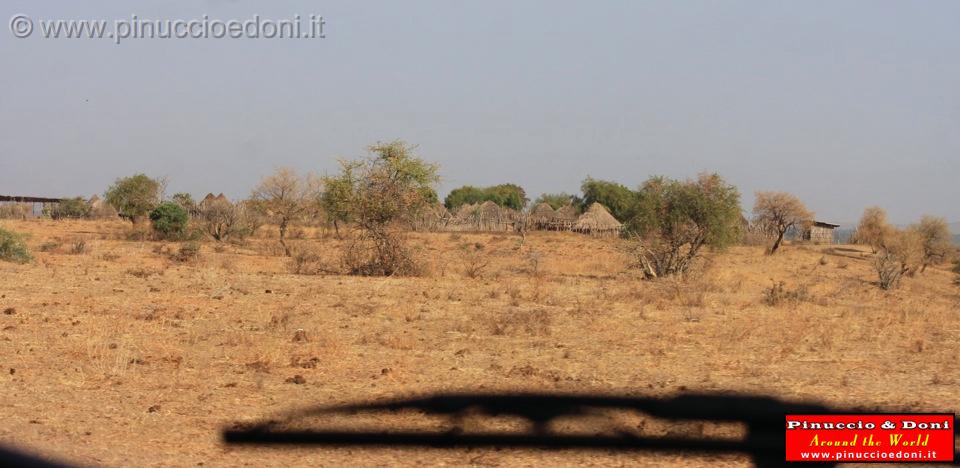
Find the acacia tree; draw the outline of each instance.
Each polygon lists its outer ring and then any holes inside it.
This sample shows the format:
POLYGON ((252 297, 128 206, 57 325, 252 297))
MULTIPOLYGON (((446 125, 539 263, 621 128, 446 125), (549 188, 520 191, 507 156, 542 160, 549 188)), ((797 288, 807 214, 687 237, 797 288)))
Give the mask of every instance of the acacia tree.
POLYGON ((771 230, 777 237, 767 253, 774 254, 781 245, 786 232, 791 228, 800 227, 812 220, 814 216, 798 198, 791 194, 782 192, 757 192, 753 213, 757 224, 771 230))
POLYGON ((302 178, 291 168, 277 168, 273 174, 263 178, 253 192, 250 198, 254 206, 272 223, 277 225, 279 230, 279 241, 284 250, 286 256, 291 256, 291 250, 286 241, 286 236, 289 226, 304 216, 309 211, 309 201, 315 188, 308 178, 302 178))
POLYGON ((876 206, 865 208, 852 239, 854 243, 869 245, 874 253, 877 253, 885 244, 887 240, 894 232, 894 228, 889 224, 885 210, 876 206))
POLYGON ((595 179, 589 177, 582 182, 581 189, 583 196, 579 201, 580 205, 580 211, 584 211, 594 203, 599 203, 608 209, 613 216, 619 220, 626 220, 632 216, 631 209, 636 205, 637 199, 637 193, 619 183, 595 179))
POLYGON ((633 217, 627 221, 627 230, 634 239, 634 254, 638 266, 647 278, 682 274, 686 272, 705 246, 723 248, 737 240, 740 229, 740 195, 737 188, 727 183, 717 174, 701 174, 696 180, 678 181, 662 177, 654 177, 645 182, 637 193, 637 203, 631 210, 633 217))
POLYGON ((951 235, 948 224, 944 218, 929 216, 923 216, 920 222, 910 227, 910 229, 916 232, 920 239, 922 246, 922 255, 920 272, 924 272, 928 266, 937 264, 945 261, 952 248, 952 242, 951 235))
POLYGON ((404 244, 403 232, 399 225, 409 222, 425 206, 436 201, 435 184, 439 181, 437 166, 426 162, 412 154, 415 147, 398 140, 387 143, 380 143, 369 147, 372 157, 354 161, 341 161, 341 173, 334 178, 336 194, 333 200, 335 205, 344 208, 343 214, 351 220, 361 232, 344 254, 343 263, 350 274, 381 276, 415 274, 418 268, 404 244))
POLYGON ((150 211, 154 209, 161 201, 162 190, 164 182, 162 180, 154 179, 141 173, 129 177, 117 179, 106 191, 105 198, 108 204, 114 207, 120 216, 136 224, 142 221, 150 211))

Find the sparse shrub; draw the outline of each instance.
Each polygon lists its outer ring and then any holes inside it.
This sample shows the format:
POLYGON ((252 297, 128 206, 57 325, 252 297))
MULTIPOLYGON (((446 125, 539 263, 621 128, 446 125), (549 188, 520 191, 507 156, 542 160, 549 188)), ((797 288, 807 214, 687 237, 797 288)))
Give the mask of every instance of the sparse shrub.
POLYGON ((53 204, 47 213, 51 218, 56 220, 63 219, 80 219, 89 217, 93 208, 86 200, 81 197, 63 199, 60 203, 53 204))
POLYGON ((137 268, 133 268, 126 270, 126 273, 132 276, 139 278, 145 279, 151 276, 156 275, 164 275, 164 270, 145 268, 147 267, 139 267, 137 268))
POLYGON ((310 210, 319 204, 319 181, 311 176, 301 177, 294 170, 287 168, 277 168, 275 173, 262 179, 259 185, 254 189, 250 202, 250 207, 255 209, 272 223, 277 225, 279 230, 279 241, 287 257, 292 255, 291 247, 286 242, 288 230, 292 224, 303 218, 310 210))
POLYGON ((200 255, 201 247, 200 243, 193 241, 183 243, 177 251, 169 256, 172 260, 183 263, 190 262, 198 259, 200 255))
POLYGON ((33 217, 33 203, 4 203, 0 205, 0 219, 17 219, 24 220, 33 217))
POLYGON ((47 241, 40 245, 39 250, 42 252, 52 252, 58 250, 63 244, 59 241, 47 241))
POLYGON ((800 302, 811 300, 811 295, 805 285, 800 285, 795 289, 788 289, 784 281, 773 282, 772 286, 764 290, 763 301, 766 304, 772 306, 779 306, 785 304, 797 305, 800 302))
POLYGON ((480 243, 467 243, 460 246, 460 255, 461 261, 464 266, 464 274, 470 278, 481 278, 484 274, 491 261, 484 251, 484 245, 480 243))
POLYGON ((0 260, 15 263, 23 264, 31 261, 32 257, 29 252, 25 243, 22 235, 2 228, 0 228, 0 260))
POLYGON ((295 249, 288 263, 288 268, 292 273, 300 275, 315 275, 323 273, 327 271, 323 264, 321 257, 316 253, 307 249, 295 249))
POLYGON ((88 251, 88 245, 86 240, 81 238, 76 240, 71 243, 69 253, 75 255, 82 255, 88 251))
POLYGON ((875 254, 886 244, 888 239, 895 233, 895 229, 889 224, 885 210, 877 206, 866 208, 851 238, 851 242, 855 244, 869 245, 875 254))
POLYGON ((186 210, 181 206, 174 202, 164 202, 151 211, 149 215, 153 229, 158 236, 162 239, 174 240, 181 239, 185 237, 189 216, 186 210))
POLYGON ((954 280, 954 283, 960 286, 960 259, 959 259, 954 262, 954 264, 952 270, 957 276, 954 280))
POLYGON ((920 272, 925 271, 928 266, 939 264, 946 260, 952 249, 952 237, 947 223, 945 219, 931 216, 923 216, 920 222, 910 227, 909 229, 915 231, 920 238, 922 243, 922 257, 921 261, 920 272))
POLYGON ((228 239, 242 239, 252 234, 259 226, 259 215, 252 210, 247 208, 244 204, 234 204, 224 200, 215 200, 203 205, 199 210, 198 222, 201 230, 218 241, 224 241, 228 239))
POLYGON ((523 310, 516 309, 509 312, 496 314, 489 317, 489 324, 491 333, 495 335, 509 335, 524 334, 540 336, 549 335, 552 322, 551 317, 545 309, 523 310))
POLYGON ((888 236, 884 244, 880 249, 875 260, 875 268, 878 274, 879 286, 885 290, 894 289, 898 287, 904 275, 911 275, 919 268, 923 261, 923 239, 919 232, 911 229, 902 231, 896 230, 888 236))

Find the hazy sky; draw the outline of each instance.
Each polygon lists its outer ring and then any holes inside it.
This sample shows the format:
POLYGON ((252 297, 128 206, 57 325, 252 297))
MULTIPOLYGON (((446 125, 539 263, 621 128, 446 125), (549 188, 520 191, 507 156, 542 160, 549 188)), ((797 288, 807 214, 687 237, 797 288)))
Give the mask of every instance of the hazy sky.
POLYGON ((246 196, 259 178, 279 165, 320 172, 336 170, 336 157, 360 157, 371 142, 400 138, 419 145, 419 155, 442 165, 442 193, 462 184, 520 183, 532 198, 544 191, 576 192, 584 176, 615 180, 633 187, 655 173, 684 179, 703 171, 718 171, 741 189, 748 210, 757 189, 795 192, 824 221, 856 221, 865 205, 882 205, 897 223, 911 222, 925 212, 960 221, 960 1, 945 1, 561 2, 557 1, 255 2, 251 1, 77 2, 3 1, 0 37, 0 194, 59 196, 100 193, 117 177, 139 172, 170 178, 169 192, 225 192, 229 197, 246 196), (326 39, 194 39, 112 40, 15 38, 7 23, 18 12, 39 19, 181 19, 249 19, 254 14, 273 19, 324 15, 326 39))

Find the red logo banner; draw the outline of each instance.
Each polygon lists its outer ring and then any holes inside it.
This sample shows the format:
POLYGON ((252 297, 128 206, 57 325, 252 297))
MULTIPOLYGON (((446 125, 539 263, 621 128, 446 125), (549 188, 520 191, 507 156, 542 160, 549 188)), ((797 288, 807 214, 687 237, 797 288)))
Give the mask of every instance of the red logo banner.
POLYGON ((897 414, 828 414, 810 415, 792 414, 786 415, 786 461, 809 462, 861 462, 906 463, 953 462, 955 450, 954 414, 901 413, 897 414))

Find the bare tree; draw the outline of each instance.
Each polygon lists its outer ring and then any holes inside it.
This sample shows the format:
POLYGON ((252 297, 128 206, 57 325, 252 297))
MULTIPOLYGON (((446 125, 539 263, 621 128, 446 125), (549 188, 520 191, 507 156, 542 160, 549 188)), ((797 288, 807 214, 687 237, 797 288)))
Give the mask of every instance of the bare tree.
POLYGON ((922 244, 922 255, 920 272, 924 272, 928 266, 937 264, 945 261, 952 248, 952 241, 949 227, 945 219, 932 216, 923 216, 920 222, 910 227, 910 229, 916 232, 921 240, 922 244))
POLYGON ((798 198, 791 194, 782 192, 757 192, 753 213, 756 223, 769 229, 776 234, 776 239, 768 252, 773 255, 781 245, 786 232, 791 228, 800 227, 811 221, 814 216, 798 198))
POLYGON ((884 247, 887 240, 894 233, 894 229, 888 222, 886 213, 881 207, 874 206, 865 209, 858 225, 852 237, 853 242, 859 244, 869 245, 875 253, 884 247))
POLYGON ((251 199, 258 210, 266 216, 272 223, 277 225, 279 229, 279 241, 284 250, 286 256, 291 256, 291 250, 286 242, 286 234, 290 225, 305 215, 310 207, 310 201, 314 198, 310 193, 316 188, 308 179, 302 178, 293 170, 288 168, 279 168, 271 175, 263 178, 252 194, 251 199))

